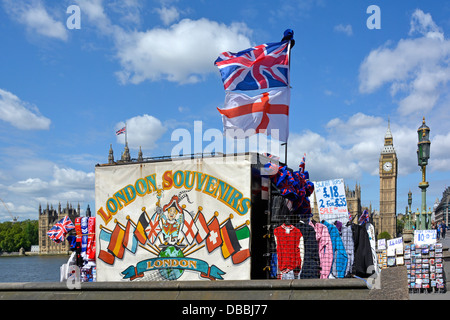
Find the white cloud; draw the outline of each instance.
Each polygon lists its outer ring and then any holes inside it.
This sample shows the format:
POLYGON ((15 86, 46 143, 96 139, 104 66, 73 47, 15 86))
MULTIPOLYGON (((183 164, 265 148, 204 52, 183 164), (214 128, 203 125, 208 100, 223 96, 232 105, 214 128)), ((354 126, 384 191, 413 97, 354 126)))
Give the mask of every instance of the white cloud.
POLYGON ((51 187, 59 187, 63 186, 67 188, 72 187, 78 189, 91 189, 94 185, 95 174, 92 172, 85 172, 77 170, 70 168, 60 168, 56 165, 54 168, 53 180, 51 182, 51 187))
POLYGON ((19 181, 8 187, 8 189, 12 192, 24 194, 41 194, 46 193, 46 192, 48 188, 48 182, 42 181, 41 179, 37 178, 28 178, 28 179, 21 181, 19 181))
POLYGON ((348 25, 339 24, 334 27, 334 31, 343 33, 349 36, 353 35, 353 32, 352 27, 349 23, 348 25))
POLYGON ((359 80, 360 84, 359 89, 361 93, 372 93, 386 84, 390 84, 390 91, 393 98, 398 101, 398 111, 401 116, 426 114, 432 110, 446 90, 447 83, 450 79, 450 40, 444 39, 444 35, 436 25, 429 14, 425 14, 420 10, 416 10, 411 19, 410 35, 418 33, 422 36, 415 38, 401 39, 393 48, 389 48, 387 44, 370 52, 360 66, 359 80))
MULTIPOLYGON (((75 204, 80 203, 92 202, 94 199, 95 176, 94 172, 86 172, 69 168, 62 168, 53 164, 53 171, 51 175, 41 174, 38 167, 35 167, 35 173, 28 173, 31 177, 11 183, 10 185, 0 185, 0 193, 2 198, 8 201, 8 207, 14 216, 19 215, 20 220, 37 218, 37 210, 39 204, 46 205, 47 203, 55 205, 60 202, 64 203, 67 202, 75 204)), ((0 210, 0 217, 9 219, 9 214, 0 210)))
POLYGON ((306 152, 306 169, 309 171, 311 180, 324 180, 336 178, 355 178, 360 177, 362 173, 356 162, 350 157, 350 153, 337 142, 309 130, 307 130, 299 134, 292 133, 289 138, 288 151, 288 163, 291 168, 297 168, 301 158, 306 152))
MULTIPOLYGON (((157 140, 164 134, 167 129, 163 125, 160 120, 150 115, 145 114, 141 116, 137 116, 127 120, 126 123, 127 139, 129 148, 132 149, 139 149, 139 147, 150 150, 155 148, 157 140)), ((117 135, 117 142, 123 144, 125 143, 125 134, 117 135)), ((116 130, 118 130, 126 124, 120 121, 115 127, 116 130)))
MULTIPOLYGON (((110 20, 106 12, 107 7, 102 0, 76 0, 90 23, 94 24, 103 35, 110 36, 115 45, 116 55, 122 69, 115 74, 122 83, 130 83, 137 84, 147 80, 152 81, 166 80, 183 84, 201 82, 205 76, 210 73, 218 72, 213 63, 220 53, 224 51, 238 51, 252 46, 249 37, 251 30, 243 23, 232 23, 228 25, 203 18, 197 20, 185 19, 164 28, 155 28, 142 31, 132 30, 126 30, 110 20)), ((179 18, 180 13, 177 8, 163 6, 163 9, 156 9, 165 25, 169 25, 179 18)))
POLYGON ((115 35, 113 34, 119 30, 114 27, 110 20, 106 14, 103 5, 103 0, 76 0, 76 3, 79 5, 82 12, 82 19, 86 16, 86 20, 96 26, 102 34, 109 35, 115 35))
POLYGON ((65 41, 68 39, 68 30, 62 22, 57 20, 50 15, 40 0, 30 1, 24 2, 26 1, 10 0, 5 0, 4 2, 6 10, 12 17, 20 23, 26 26, 29 33, 36 33, 40 35, 65 41))
POLYGON ((178 9, 172 6, 173 7, 164 7, 156 9, 155 10, 160 16, 160 18, 164 24, 165 26, 169 25, 180 18, 180 13, 178 9))
POLYGON ((55 165, 53 168, 53 173, 49 181, 42 180, 41 178, 28 178, 14 183, 8 187, 8 190, 18 193, 24 193, 38 195, 44 195, 48 196, 70 190, 93 190, 95 176, 93 172, 85 172, 69 168, 61 168, 55 165))
POLYGON ((41 115, 37 107, 20 100, 17 96, 5 90, 0 89, 0 119, 9 123, 18 129, 27 130, 48 130, 51 122, 49 119, 41 115))
POLYGON ((108 3, 109 7, 111 7, 114 12, 120 14, 120 21, 125 24, 136 25, 140 25, 141 21, 141 17, 140 12, 142 9, 143 3, 139 0, 109 0, 108 3))
POLYGON ((229 26, 203 18, 198 20, 184 19, 166 29, 160 28, 151 29, 144 32, 133 32, 117 40, 117 55, 123 70, 117 73, 123 83, 131 82, 136 84, 148 80, 152 81, 165 80, 181 83, 195 83, 201 81, 206 74, 217 71, 213 63, 221 52, 229 50, 241 50, 251 46, 247 35, 251 32, 243 23, 234 23, 229 26))
POLYGON ((447 171, 450 167, 450 133, 445 134, 438 134, 434 137, 431 138, 431 149, 430 151, 431 155, 429 163, 431 170, 440 171, 447 171))
POLYGON ((444 40, 444 35, 441 29, 435 23, 429 13, 424 13, 421 9, 416 9, 412 16, 410 24, 410 29, 409 34, 411 35, 417 32, 429 38, 444 40))

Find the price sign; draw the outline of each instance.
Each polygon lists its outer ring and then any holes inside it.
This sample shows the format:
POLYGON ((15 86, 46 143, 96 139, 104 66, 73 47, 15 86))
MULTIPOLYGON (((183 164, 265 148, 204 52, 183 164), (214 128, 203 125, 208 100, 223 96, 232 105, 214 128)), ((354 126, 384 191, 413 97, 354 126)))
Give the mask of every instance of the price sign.
POLYGON ((397 238, 387 240, 387 255, 390 256, 395 256, 397 249, 403 249, 403 238, 401 237, 397 238))
POLYGON ((314 182, 315 187, 315 191, 320 219, 326 220, 332 223, 337 220, 343 223, 347 222, 349 219, 348 215, 348 211, 345 193, 344 183, 344 179, 335 179, 331 180, 314 182))
POLYGON ((426 244, 436 244, 437 237, 436 233, 438 232, 435 230, 415 230, 414 233, 414 243, 419 245, 426 244))
POLYGON ((395 248, 399 247, 403 247, 403 238, 401 237, 397 238, 387 240, 387 246, 390 247, 395 247, 395 248))
POLYGON ((387 246, 386 245, 386 239, 379 239, 377 242, 377 248, 380 250, 385 250, 387 246))

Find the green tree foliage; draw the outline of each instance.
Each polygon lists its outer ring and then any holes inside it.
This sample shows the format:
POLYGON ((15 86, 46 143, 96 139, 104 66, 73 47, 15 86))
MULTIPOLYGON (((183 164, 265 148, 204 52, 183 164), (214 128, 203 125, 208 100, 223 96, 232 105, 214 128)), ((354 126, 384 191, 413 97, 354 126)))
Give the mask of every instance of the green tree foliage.
POLYGON ((402 234, 404 229, 405 225, 406 216, 404 215, 398 215, 397 220, 397 226, 396 228, 397 234, 402 234))
POLYGON ((14 222, 6 222, 0 223, 0 251, 9 252, 16 252, 23 247, 25 251, 29 251, 32 245, 36 245, 39 243, 38 232, 38 220, 24 220, 26 221, 14 222))
POLYGON ((381 233, 380 233, 378 237, 378 239, 384 239, 388 240, 391 239, 391 235, 387 232, 386 231, 381 233))

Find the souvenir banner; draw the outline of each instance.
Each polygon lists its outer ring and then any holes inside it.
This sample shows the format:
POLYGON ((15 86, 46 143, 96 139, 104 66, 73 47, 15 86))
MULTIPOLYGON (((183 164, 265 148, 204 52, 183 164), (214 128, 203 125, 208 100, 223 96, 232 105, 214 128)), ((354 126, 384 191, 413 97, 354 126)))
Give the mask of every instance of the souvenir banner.
POLYGON ((318 181, 314 182, 316 198, 320 220, 326 220, 330 222, 338 221, 345 223, 349 221, 349 216, 346 199, 344 184, 344 179, 332 179, 334 180, 318 181))
POLYGON ((251 168, 250 161, 244 158, 229 162, 224 162, 223 158, 204 158, 185 161, 171 161, 95 167, 95 178, 97 258, 97 281, 148 281, 171 280, 250 280, 250 262, 251 168))

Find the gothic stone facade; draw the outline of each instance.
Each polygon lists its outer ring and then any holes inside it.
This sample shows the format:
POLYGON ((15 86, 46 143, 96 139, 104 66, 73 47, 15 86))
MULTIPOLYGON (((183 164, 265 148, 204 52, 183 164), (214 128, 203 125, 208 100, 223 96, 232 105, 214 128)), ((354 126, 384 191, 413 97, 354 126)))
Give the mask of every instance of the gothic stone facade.
POLYGON ((397 194, 397 186, 398 162, 395 150, 393 144, 393 137, 389 125, 384 140, 384 145, 379 160, 380 192, 380 201, 379 214, 374 218, 374 222, 377 236, 378 235, 383 232, 388 232, 392 239, 396 237, 396 216, 397 194))
MULTIPOLYGON (((42 210, 41 206, 39 206, 39 248, 40 254, 67 254, 70 250, 70 246, 67 240, 60 243, 56 243, 48 237, 47 233, 49 229, 53 227, 56 222, 60 220, 65 216, 68 216, 73 223, 75 222, 75 218, 80 216, 80 207, 79 203, 76 211, 68 202, 66 208, 62 209, 60 203, 57 210, 47 204, 46 209, 42 210)), ((86 212, 86 216, 90 216, 90 209, 88 205, 86 212)), ((74 234, 74 230, 70 232, 74 234)))

